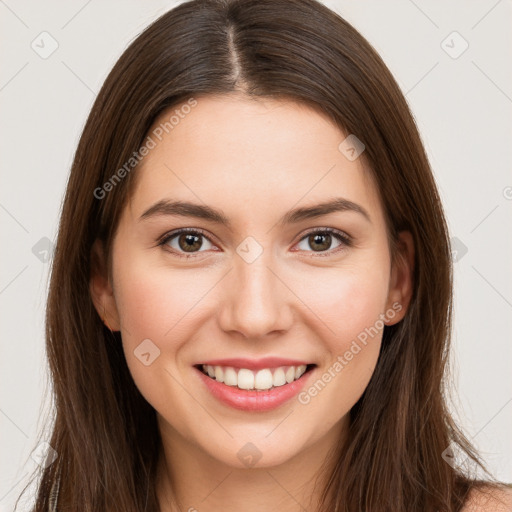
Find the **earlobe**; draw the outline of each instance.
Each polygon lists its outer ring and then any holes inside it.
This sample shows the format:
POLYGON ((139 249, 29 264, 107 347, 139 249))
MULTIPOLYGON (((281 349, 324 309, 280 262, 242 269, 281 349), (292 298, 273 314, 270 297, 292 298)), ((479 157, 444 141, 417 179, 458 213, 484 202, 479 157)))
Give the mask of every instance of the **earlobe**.
POLYGON ((120 331, 120 326, 119 317, 112 286, 110 282, 103 246, 100 240, 96 239, 91 250, 91 266, 90 281, 89 285, 91 297, 96 310, 102 321, 110 331, 120 331))
POLYGON ((391 273, 387 304, 387 309, 392 308, 396 313, 392 319, 385 321, 385 325, 393 325, 402 320, 406 313, 412 296, 414 285, 413 277, 414 273, 414 266, 415 252, 413 236, 409 231, 401 231, 398 236, 396 257, 394 263, 391 273))

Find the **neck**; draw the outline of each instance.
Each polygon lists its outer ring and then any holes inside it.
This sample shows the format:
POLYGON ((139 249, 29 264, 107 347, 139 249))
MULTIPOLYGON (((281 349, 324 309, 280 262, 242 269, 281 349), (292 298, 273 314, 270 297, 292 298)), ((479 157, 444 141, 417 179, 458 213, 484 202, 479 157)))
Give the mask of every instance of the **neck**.
POLYGON ((323 487, 335 462, 335 453, 339 454, 348 424, 348 416, 344 418, 319 440, 279 465, 247 468, 233 467, 211 456, 199 446, 188 439, 184 438, 157 414, 162 439, 163 449, 160 454, 157 477, 157 492, 161 512, 233 512, 241 510, 252 512, 264 510, 279 510, 283 512, 317 511, 323 487))

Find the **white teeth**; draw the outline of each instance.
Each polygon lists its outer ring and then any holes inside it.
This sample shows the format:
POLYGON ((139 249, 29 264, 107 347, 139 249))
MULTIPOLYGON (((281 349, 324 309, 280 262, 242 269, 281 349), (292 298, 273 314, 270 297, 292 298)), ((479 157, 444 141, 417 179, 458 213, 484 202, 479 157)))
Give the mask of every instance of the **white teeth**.
POLYGON ((226 385, 233 386, 237 386, 237 374, 236 372, 233 368, 229 367, 224 370, 224 382, 226 385))
POLYGON ((301 365, 295 368, 295 379, 296 380, 305 373, 306 369, 306 365, 301 365))
POLYGON ((254 384, 255 389, 270 389, 273 384, 273 378, 270 369, 262 369, 257 372, 255 377, 254 384))
POLYGON ((286 372, 285 376, 286 380, 287 383, 291 383, 294 380, 295 376, 295 368, 293 367, 289 367, 286 372))
POLYGON ((224 382, 224 374, 223 369, 219 366, 215 366, 215 379, 220 382, 224 382))
POLYGON ((284 371, 282 367, 276 369, 273 375, 273 386, 276 387, 286 384, 285 372, 284 371))
POLYGON ((245 369, 240 369, 238 373, 238 384, 237 384, 240 389, 254 389, 254 382, 255 378, 254 374, 251 370, 245 369))
POLYGON ((210 377, 229 386, 236 387, 247 390, 266 390, 284 385, 300 378, 306 372, 306 365, 282 367, 279 367, 273 370, 269 368, 264 369, 254 372, 248 369, 238 369, 231 367, 227 367, 207 365, 202 365, 203 371, 210 377))

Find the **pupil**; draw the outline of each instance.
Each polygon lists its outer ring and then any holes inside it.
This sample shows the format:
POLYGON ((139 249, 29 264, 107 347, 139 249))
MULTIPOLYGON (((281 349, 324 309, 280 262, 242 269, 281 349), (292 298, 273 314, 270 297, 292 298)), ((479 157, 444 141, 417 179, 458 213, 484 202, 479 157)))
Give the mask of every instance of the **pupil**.
POLYGON ((180 247, 185 251, 189 252, 193 252, 194 249, 198 249, 201 247, 202 243, 199 236, 194 235, 190 234, 186 234, 181 236, 180 237, 180 247), (194 248, 194 246, 199 240, 198 246, 194 248))
POLYGON ((314 242, 313 243, 313 247, 316 243, 316 245, 321 245, 320 250, 322 250, 329 249, 330 245, 331 237, 331 235, 327 234, 315 234, 310 237, 310 241, 314 242), (325 241, 322 245, 322 238, 325 241), (328 241, 326 243, 325 240, 326 240, 328 241))

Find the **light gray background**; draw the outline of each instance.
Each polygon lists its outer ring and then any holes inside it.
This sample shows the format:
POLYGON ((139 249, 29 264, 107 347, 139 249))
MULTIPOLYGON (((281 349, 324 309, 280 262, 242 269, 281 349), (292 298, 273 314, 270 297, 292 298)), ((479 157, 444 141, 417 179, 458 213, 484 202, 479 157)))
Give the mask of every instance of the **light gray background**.
MULTIPOLYGON (((454 350, 453 359, 458 416, 469 437, 474 441, 498 479, 512 482, 512 381, 511 377, 512 277, 512 188, 511 163, 512 61, 511 0, 495 1, 330 0, 324 2, 347 19, 375 46, 397 79, 413 111, 432 164, 444 204, 452 237, 456 237, 454 350), (457 31, 470 47, 456 59, 465 42, 452 32, 457 31)), ((44 404, 43 391, 47 381, 44 347, 44 313, 49 263, 45 259, 46 238, 55 240, 61 201, 78 138, 97 91, 125 47, 142 29, 176 3, 159 0, 59 1, 0 0, 0 98, 2 109, 0 220, 3 256, 0 271, 0 304, 2 309, 0 375, 0 426, 1 430, 0 511, 9 511, 36 462, 31 458, 44 404), (59 45, 55 52, 44 60, 30 45, 42 52, 51 48, 51 38, 39 35, 46 30, 59 45)))

